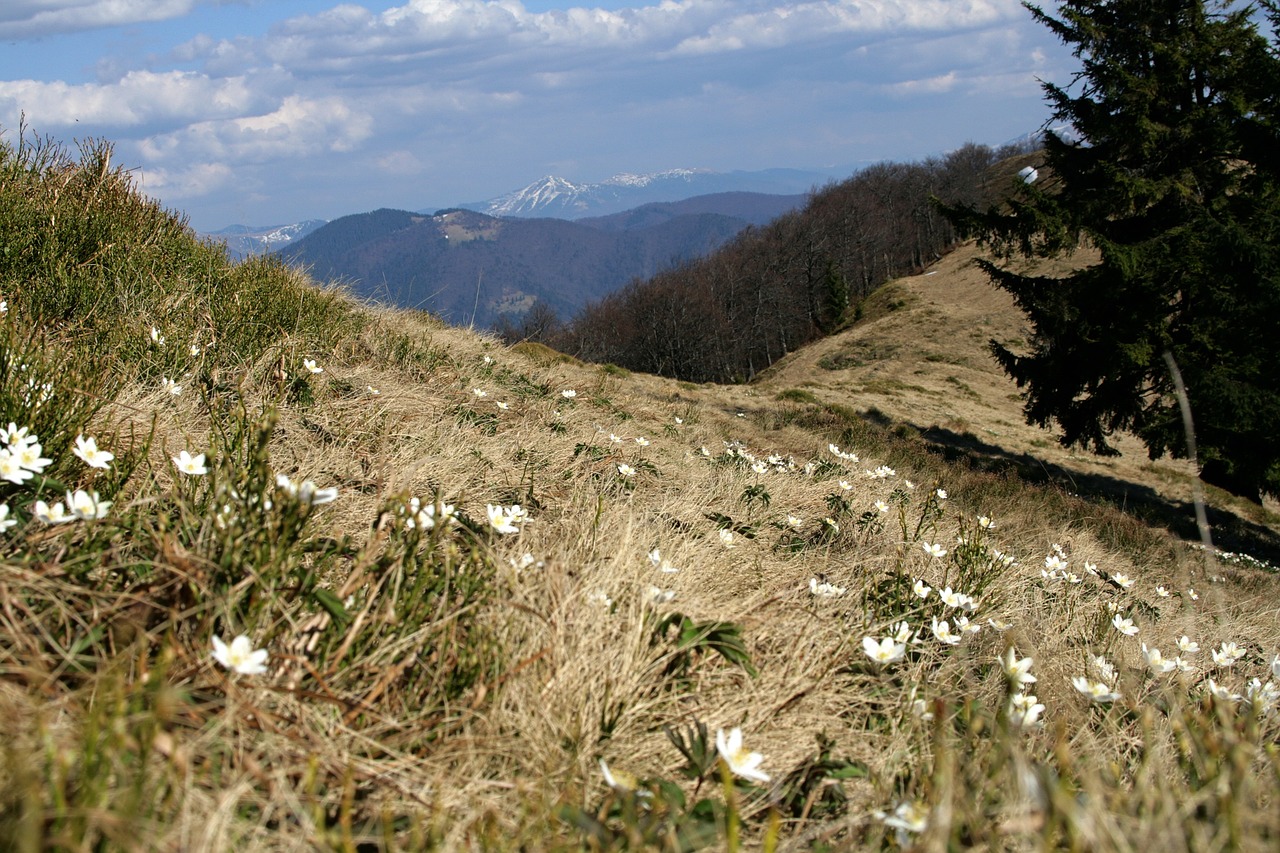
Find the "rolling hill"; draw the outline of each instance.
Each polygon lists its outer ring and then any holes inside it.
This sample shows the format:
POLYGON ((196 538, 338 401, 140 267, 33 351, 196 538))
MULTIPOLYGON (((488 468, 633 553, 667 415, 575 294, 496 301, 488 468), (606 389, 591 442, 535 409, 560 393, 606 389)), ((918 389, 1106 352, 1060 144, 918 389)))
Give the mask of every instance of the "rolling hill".
MULTIPOLYGON (((24 250, 0 253, 0 401, 7 420, 0 459, 0 712, 6 721, 0 777, 0 835, 11 848, 229 850, 816 850, 909 849, 1270 850, 1280 833, 1280 631, 1276 566, 1242 554, 1208 553, 1178 534, 1185 470, 1126 462, 1103 468, 1053 454, 1041 434, 1021 428, 1012 391, 980 358, 983 337, 1021 334, 1015 314, 964 265, 967 249, 870 294, 855 324, 791 354, 747 386, 687 382, 581 362, 534 343, 511 347, 426 314, 363 304, 267 256, 234 263, 140 193, 106 147, 80 146, 77 157, 35 146, 0 151, 0 242, 24 250), (1131 498, 1144 488, 1168 505, 1155 520, 1131 498), (1129 498, 1089 491, 1097 479, 1130 483, 1129 498), (1033 473, 1062 470, 1069 486, 1033 473)), ((1277 517, 1210 491, 1219 518, 1250 512, 1233 531, 1265 546, 1277 517)), ((467 238, 486 221, 444 217, 439 240, 467 238)))
POLYGON ((804 197, 730 193, 679 202, 656 204, 593 220, 500 218, 458 209, 427 215, 384 209, 336 219, 281 249, 278 256, 325 281, 343 281, 355 294, 392 305, 432 311, 453 324, 489 327, 502 315, 520 316, 540 301, 564 318, 635 278, 645 278, 681 262, 710 253, 749 225, 762 223, 804 203, 804 197))

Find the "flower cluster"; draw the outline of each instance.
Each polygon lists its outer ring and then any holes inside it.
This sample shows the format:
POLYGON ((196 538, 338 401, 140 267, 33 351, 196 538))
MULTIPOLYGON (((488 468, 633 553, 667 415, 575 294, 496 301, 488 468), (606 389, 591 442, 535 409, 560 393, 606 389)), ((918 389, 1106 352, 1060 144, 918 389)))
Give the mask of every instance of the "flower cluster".
POLYGON ((520 533, 523 524, 529 520, 527 511, 518 504, 514 504, 509 507, 489 504, 486 508, 487 518, 490 525, 495 532, 506 535, 520 533))

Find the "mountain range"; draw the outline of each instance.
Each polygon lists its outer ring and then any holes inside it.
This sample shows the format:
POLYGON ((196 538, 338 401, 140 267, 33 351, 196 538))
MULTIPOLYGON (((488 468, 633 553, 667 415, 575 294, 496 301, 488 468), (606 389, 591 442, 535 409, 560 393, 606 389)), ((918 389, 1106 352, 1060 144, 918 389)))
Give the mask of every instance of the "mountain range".
POLYGON ((231 225, 218 231, 205 233, 201 236, 225 243, 229 254, 235 258, 243 258, 250 255, 269 253, 305 236, 320 227, 326 224, 326 219, 310 219, 297 223, 283 225, 261 226, 231 225))
MULTIPOLYGON (((720 172, 703 169, 677 169, 645 174, 624 173, 596 183, 576 183, 558 176, 547 176, 524 187, 486 201, 453 205, 454 208, 475 211, 498 217, 551 217, 570 220, 608 216, 651 204, 676 202, 699 196, 736 192, 772 195, 803 195, 835 178, 844 177, 850 170, 806 170, 777 168, 768 170, 720 172)), ((266 226, 232 225, 217 231, 203 232, 200 236, 225 243, 229 253, 236 258, 276 251, 326 224, 324 219, 309 219, 298 223, 266 226)), ((418 214, 432 215, 439 207, 419 209, 418 214)))
POLYGON ((288 262, 305 267, 317 280, 342 282, 357 295, 393 305, 428 310, 453 324, 490 327, 503 315, 518 317, 540 302, 563 318, 629 282, 711 252, 749 226, 763 224, 804 205, 807 196, 731 192, 647 205, 611 215, 579 219, 498 217, 458 207, 429 214, 387 209, 341 217, 282 247, 277 253, 288 262))
POLYGON ((619 174, 598 183, 575 183, 557 176, 547 176, 520 189, 486 201, 462 204, 457 207, 497 216, 539 217, 548 216, 571 220, 616 213, 647 204, 676 201, 696 196, 735 192, 744 192, 777 195, 805 194, 836 177, 846 177, 852 168, 829 172, 790 169, 720 172, 703 169, 674 169, 650 174, 619 174))

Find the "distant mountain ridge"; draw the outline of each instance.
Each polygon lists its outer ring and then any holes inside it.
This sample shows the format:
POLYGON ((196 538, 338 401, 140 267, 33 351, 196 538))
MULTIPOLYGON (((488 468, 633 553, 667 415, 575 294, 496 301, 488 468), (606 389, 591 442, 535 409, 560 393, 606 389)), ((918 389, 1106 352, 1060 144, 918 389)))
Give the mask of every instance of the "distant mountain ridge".
POLYGON ((649 205, 615 215, 575 221, 553 218, 496 217, 456 207, 428 214, 386 209, 339 218, 282 248, 278 254, 288 262, 304 266, 319 281, 341 281, 360 296, 402 307, 430 310, 452 324, 491 327, 503 314, 516 319, 540 302, 566 319, 591 302, 630 282, 712 252, 750 225, 761 225, 804 205, 807 195, 769 196, 752 193, 726 193, 708 197, 649 205))
POLYGON ((260 226, 232 225, 215 232, 206 233, 201 236, 226 243, 228 251, 233 258, 242 258, 255 254, 263 254, 275 251, 325 225, 328 221, 321 219, 310 219, 297 223, 280 225, 260 226))
POLYGON ((756 171, 717 172, 705 169, 674 169, 661 172, 644 174, 623 173, 597 183, 576 183, 558 176, 547 176, 517 190, 486 201, 462 204, 457 207, 497 216, 526 217, 552 217, 572 220, 609 215, 653 203, 675 202, 697 196, 734 192, 780 195, 805 194, 842 173, 789 169, 775 169, 756 171))

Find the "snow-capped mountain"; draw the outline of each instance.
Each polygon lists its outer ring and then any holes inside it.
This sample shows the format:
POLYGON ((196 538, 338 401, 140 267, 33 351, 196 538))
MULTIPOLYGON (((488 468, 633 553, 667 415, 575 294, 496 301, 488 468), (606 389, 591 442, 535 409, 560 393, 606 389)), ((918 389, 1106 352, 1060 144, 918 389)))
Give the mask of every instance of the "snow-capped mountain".
POLYGON ((572 220, 590 216, 604 216, 652 203, 679 201, 696 196, 727 192, 749 192, 785 195, 804 193, 826 182, 832 176, 824 172, 782 169, 749 172, 739 171, 725 173, 702 169, 674 169, 655 173, 643 174, 622 173, 597 183, 576 183, 558 176, 547 176, 513 192, 486 201, 459 205, 463 208, 497 216, 522 217, 552 217, 572 220))
POLYGON ((200 235, 218 242, 225 242, 229 253, 234 258, 242 258, 249 255, 269 253, 305 236, 326 224, 327 220, 311 219, 302 222, 282 225, 260 226, 233 225, 214 232, 200 235))

